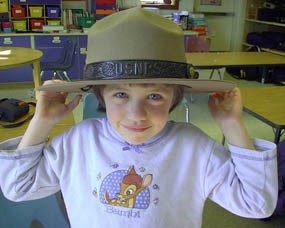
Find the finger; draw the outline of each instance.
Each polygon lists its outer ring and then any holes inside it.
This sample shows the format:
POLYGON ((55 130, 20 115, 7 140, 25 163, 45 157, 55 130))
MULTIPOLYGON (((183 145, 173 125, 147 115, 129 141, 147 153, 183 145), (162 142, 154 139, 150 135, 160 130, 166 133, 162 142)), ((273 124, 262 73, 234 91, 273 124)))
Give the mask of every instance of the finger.
POLYGON ((235 101, 240 100, 241 100, 241 96, 238 90, 233 90, 229 91, 226 98, 227 98, 227 100, 235 101))
POLYGON ((48 80, 44 81, 43 85, 58 84, 62 83, 66 83, 66 81, 57 79, 53 79, 55 80, 48 80))
POLYGON ((215 102, 221 103, 224 99, 224 95, 225 97, 224 93, 220 92, 219 93, 215 93, 213 96, 213 97, 215 100, 215 102))
POLYGON ((228 91, 229 94, 236 95, 240 95, 240 92, 239 88, 236 87, 228 91))
POLYGON ((217 109, 216 98, 216 96, 214 95, 210 95, 209 97, 208 104, 208 108, 213 112, 217 109))
POLYGON ((82 95, 76 95, 72 100, 72 101, 67 104, 67 107, 68 113, 72 112, 78 105, 81 99, 82 95))

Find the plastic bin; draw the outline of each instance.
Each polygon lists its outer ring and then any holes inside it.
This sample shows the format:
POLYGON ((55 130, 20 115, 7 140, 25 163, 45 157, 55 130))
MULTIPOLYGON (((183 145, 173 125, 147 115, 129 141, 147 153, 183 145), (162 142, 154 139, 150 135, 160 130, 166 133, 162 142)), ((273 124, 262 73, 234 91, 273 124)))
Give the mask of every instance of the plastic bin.
POLYGON ((31 17, 36 18, 42 17, 43 11, 43 7, 39 6, 31 6, 29 7, 30 15, 31 17))
POLYGON ((61 23, 61 21, 59 20, 47 20, 47 24, 51 26, 59 26, 61 23))
POLYGON ((26 9, 24 7, 18 6, 13 7, 11 9, 12 17, 17 18, 22 18, 26 17, 26 9))
POLYGON ((78 25, 79 25, 83 28, 90 28, 96 21, 97 20, 93 17, 77 17, 78 25))
POLYGON ((12 23, 10 22, 2 22, 2 28, 12 28, 12 23))
POLYGON ((31 29, 36 30, 36 29, 41 30, 43 29, 43 25, 44 21, 43 20, 39 20, 35 19, 34 20, 30 20, 30 25, 31 29))
POLYGON ((58 7, 48 7, 50 6, 46 7, 46 11, 47 17, 55 18, 60 17, 60 8, 58 7))
POLYGON ((0 1, 0 12, 8 12, 8 2, 6 1, 0 1))
POLYGON ((96 14, 103 15, 110 15, 114 13, 114 11, 112 10, 98 9, 100 10, 96 10, 96 14))
POLYGON ((96 4, 115 4, 116 2, 116 0, 96 0, 96 4))
POLYGON ((0 12, 0 21, 2 22, 6 22, 10 20, 9 12, 0 12))
POLYGON ((97 4, 96 2, 96 10, 102 9, 107 10, 113 10, 117 7, 116 6, 115 4, 97 4))
POLYGON ((15 31, 25 31, 26 29, 26 20, 18 20, 11 22, 13 23, 13 27, 15 31))
POLYGON ((3 28, 3 32, 6 33, 10 33, 14 30, 13 29, 12 27, 8 28, 3 28))

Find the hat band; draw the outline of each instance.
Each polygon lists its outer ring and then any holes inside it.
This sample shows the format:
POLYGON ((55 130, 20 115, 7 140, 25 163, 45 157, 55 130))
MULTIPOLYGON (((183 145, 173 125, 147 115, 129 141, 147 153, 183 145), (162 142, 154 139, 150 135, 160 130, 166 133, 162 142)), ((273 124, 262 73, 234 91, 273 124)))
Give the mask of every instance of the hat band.
POLYGON ((113 61, 108 61, 92 63, 85 66, 84 73, 84 78, 87 80, 113 79, 132 79, 155 78, 191 78, 190 71, 191 65, 186 63, 166 61, 152 60, 117 60, 113 61))

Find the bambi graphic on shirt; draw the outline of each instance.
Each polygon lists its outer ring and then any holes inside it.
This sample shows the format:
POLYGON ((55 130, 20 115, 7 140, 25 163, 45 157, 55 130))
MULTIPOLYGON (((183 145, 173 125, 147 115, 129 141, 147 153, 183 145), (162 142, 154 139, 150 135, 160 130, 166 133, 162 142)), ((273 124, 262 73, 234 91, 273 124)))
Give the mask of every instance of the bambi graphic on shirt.
POLYGON ((137 173, 134 166, 130 166, 128 170, 117 170, 113 172, 106 176, 101 184, 100 191, 100 201, 105 204, 113 206, 117 206, 129 208, 144 209, 148 208, 150 201, 150 191, 148 187, 151 185, 153 179, 152 174, 145 174, 142 176, 137 173))

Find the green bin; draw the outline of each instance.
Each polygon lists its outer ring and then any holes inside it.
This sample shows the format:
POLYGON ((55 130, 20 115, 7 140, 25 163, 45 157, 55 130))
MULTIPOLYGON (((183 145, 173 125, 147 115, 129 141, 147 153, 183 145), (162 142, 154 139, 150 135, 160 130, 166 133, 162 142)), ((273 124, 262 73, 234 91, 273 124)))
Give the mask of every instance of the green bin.
POLYGON ((90 28, 96 21, 95 17, 77 17, 77 19, 78 25, 79 25, 83 28, 90 28))

